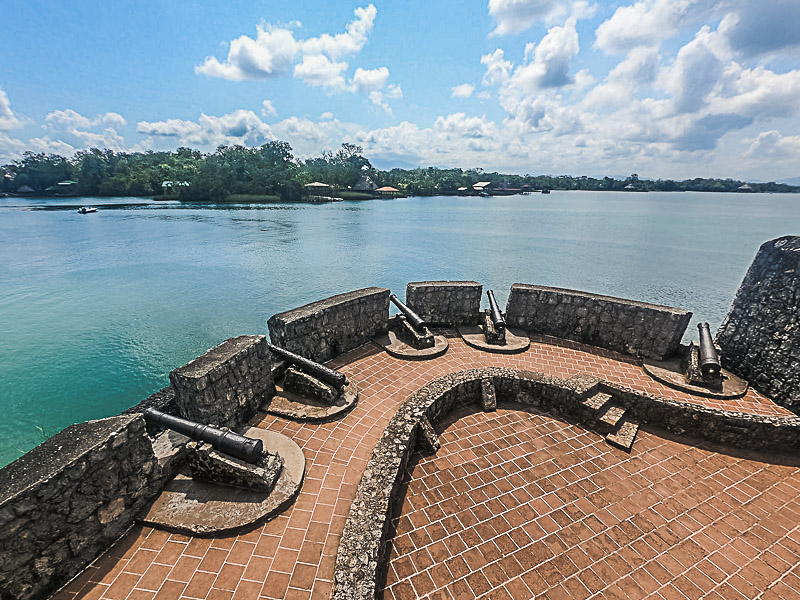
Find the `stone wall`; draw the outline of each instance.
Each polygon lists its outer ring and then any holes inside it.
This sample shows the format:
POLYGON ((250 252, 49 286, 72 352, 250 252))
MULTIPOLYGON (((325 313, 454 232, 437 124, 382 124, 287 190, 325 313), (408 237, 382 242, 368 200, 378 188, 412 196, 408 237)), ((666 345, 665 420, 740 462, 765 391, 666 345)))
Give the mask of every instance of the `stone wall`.
POLYGON ((136 513, 160 492, 163 480, 142 416, 134 414, 114 417, 72 425, 0 470, 0 596, 4 599, 26 600, 32 598, 42 598, 75 575, 105 550, 133 523, 136 513))
POLYGON ((748 380, 751 385, 777 402, 796 412, 800 409, 800 236, 787 236, 764 243, 760 248, 735 297, 730 311, 717 333, 716 342, 720 347, 723 366, 735 374, 748 380))
POLYGON ((306 358, 322 362, 362 345, 388 329, 390 289, 371 287, 334 296, 272 316, 267 323, 272 343, 306 358))
POLYGON ((693 314, 685 310, 572 290, 524 284, 513 284, 506 311, 506 321, 509 326, 522 328, 534 333, 563 338, 628 354, 660 360, 674 353, 678 348, 682 337, 693 314))
POLYGON ((228 427, 237 431, 256 413, 264 399, 274 393, 275 389, 269 362, 265 336, 250 335, 231 338, 209 350, 202 355, 170 373, 169 377, 175 392, 175 402, 180 416, 200 423, 228 427))
POLYGON ((406 291, 406 304, 430 324, 439 325, 455 326, 464 324, 473 325, 478 324, 482 294, 482 285, 474 281, 425 281, 408 283, 406 291))

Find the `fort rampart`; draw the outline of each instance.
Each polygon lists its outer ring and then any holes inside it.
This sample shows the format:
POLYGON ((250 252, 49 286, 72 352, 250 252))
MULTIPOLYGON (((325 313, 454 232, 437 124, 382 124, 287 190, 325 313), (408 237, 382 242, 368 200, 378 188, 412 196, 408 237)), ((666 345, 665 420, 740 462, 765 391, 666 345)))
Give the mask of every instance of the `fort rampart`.
POLYGON ((521 328, 533 333, 552 336, 610 349, 626 354, 662 360, 676 351, 692 316, 691 312, 669 307, 572 290, 516 283, 512 286, 507 307, 507 321, 509 325, 521 328))
MULTIPOLYGON (((79 572, 128 528, 144 505, 157 495, 169 473, 139 411, 151 400, 183 416, 203 422, 242 428, 255 413, 261 400, 273 393, 272 367, 264 336, 244 336, 230 339, 170 374, 171 386, 121 416, 72 425, 0 471, 0 598, 42 598, 79 572)), ((610 394, 640 423, 741 448, 797 448, 800 443, 799 417, 765 417, 712 409, 636 392, 618 384, 585 375, 564 380, 530 372, 495 368, 450 374, 412 394, 389 423, 362 478, 342 540, 335 573, 334 598, 372 598, 379 571, 391 500, 421 428, 438 421, 456 406, 479 403, 482 380, 491 379, 499 400, 540 406, 567 419, 582 419, 578 397, 592 387, 610 394)), ((726 366, 789 408, 797 408, 800 358, 797 319, 800 238, 783 238, 763 245, 717 337, 726 366)), ((514 283, 507 304, 507 324, 533 333, 568 339, 635 356, 660 359, 677 350, 691 315, 683 310, 562 289, 514 283)), ((387 330, 389 319, 389 289, 371 287, 335 296, 272 316, 267 323, 272 343, 314 360, 325 361, 366 343, 387 330)), ((480 282, 410 282, 405 302, 429 322, 448 326, 478 323, 483 290, 480 282)))

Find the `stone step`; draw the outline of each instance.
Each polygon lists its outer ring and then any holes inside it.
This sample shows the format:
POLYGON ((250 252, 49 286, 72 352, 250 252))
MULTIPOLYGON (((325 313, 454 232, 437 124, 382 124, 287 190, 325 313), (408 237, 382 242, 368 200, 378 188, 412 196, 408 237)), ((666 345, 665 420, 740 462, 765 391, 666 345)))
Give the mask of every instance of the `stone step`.
POLYGON ((616 432, 606 435, 606 441, 612 445, 627 451, 630 451, 634 442, 637 433, 639 428, 638 424, 632 421, 627 418, 623 418, 621 424, 616 432))
POLYGON ((616 427, 616 426, 625 413, 625 409, 624 408, 614 404, 610 404, 606 409, 602 416, 598 419, 603 423, 612 427, 616 427))
POLYGON ((594 411, 599 411, 607 402, 611 400, 611 395, 603 392, 595 392, 594 394, 582 400, 582 405, 594 411))

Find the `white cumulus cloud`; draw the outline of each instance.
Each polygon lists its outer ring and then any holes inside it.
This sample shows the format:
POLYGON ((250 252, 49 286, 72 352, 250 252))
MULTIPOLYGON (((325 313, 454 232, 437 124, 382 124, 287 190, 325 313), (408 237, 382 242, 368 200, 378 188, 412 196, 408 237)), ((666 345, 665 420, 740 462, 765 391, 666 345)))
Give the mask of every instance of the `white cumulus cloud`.
POLYGON ((262 108, 261 112, 262 116, 267 117, 277 116, 277 111, 271 101, 267 99, 262 102, 262 108))
POLYGON ((200 147, 208 149, 221 145, 236 145, 258 146, 275 139, 270 126, 265 123, 252 111, 240 109, 221 116, 202 114, 197 121, 174 119, 153 122, 141 121, 137 124, 137 131, 151 138, 168 138, 172 140, 172 145, 200 147))
POLYGON ((123 116, 115 112, 110 112, 99 115, 91 120, 72 109, 54 110, 45 116, 44 129, 60 138, 71 146, 77 148, 106 148, 117 151, 126 150, 126 144, 124 138, 116 131, 127 124, 123 116), (102 128, 100 132, 96 130, 102 128))
POLYGON ((322 87, 329 93, 338 93, 344 90, 346 86, 345 78, 343 74, 348 66, 346 62, 340 62, 332 61, 326 56, 322 54, 305 55, 302 61, 294 67, 294 75, 302 80, 309 85, 322 87))
POLYGON ((474 84, 464 83, 451 88, 451 97, 458 98, 467 98, 471 97, 475 88, 474 84))
POLYGON ((662 41, 676 35, 680 30, 693 24, 706 15, 717 0, 640 0, 633 4, 620 6, 609 19, 605 21, 597 28, 595 46, 607 53, 612 54, 624 53, 633 48, 640 46, 659 46, 662 41))
POLYGON ((584 0, 579 0, 574 2, 566 0, 489 0, 489 13, 496 23, 496 27, 490 34, 495 36, 522 33, 539 21, 551 23, 562 17, 569 15, 578 19, 591 18, 595 14, 597 7, 584 0))
POLYGON ((356 18, 346 26, 346 31, 335 35, 325 34, 315 38, 310 38, 301 42, 301 48, 304 53, 313 54, 325 53, 333 59, 360 52, 366 43, 372 30, 377 11, 374 5, 370 4, 366 7, 356 8, 354 12, 356 18))
POLYGON ((12 110, 10 101, 5 91, 0 87, 0 131, 13 129, 22 127, 23 123, 22 119, 12 110))
POLYGON ((357 68, 352 79, 352 86, 355 92, 364 94, 383 89, 388 81, 389 75, 389 69, 384 67, 373 69, 367 69, 357 68))
POLYGON ((291 30, 269 25, 258 25, 256 40, 244 35, 231 41, 227 57, 223 63, 213 56, 207 57, 203 63, 195 67, 195 71, 199 74, 237 81, 249 79, 262 79, 284 74, 290 70, 294 62, 298 49, 298 44, 291 30))

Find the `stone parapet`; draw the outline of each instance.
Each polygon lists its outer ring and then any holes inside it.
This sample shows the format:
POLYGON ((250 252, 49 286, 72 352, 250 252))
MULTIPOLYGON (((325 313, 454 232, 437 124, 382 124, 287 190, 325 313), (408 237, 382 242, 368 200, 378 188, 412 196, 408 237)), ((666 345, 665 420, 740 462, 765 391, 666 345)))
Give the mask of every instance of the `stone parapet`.
POLYGON ((334 296, 274 315, 267 322, 272 343, 280 347, 315 361, 325 361, 368 342, 378 335, 388 331, 390 289, 370 287, 334 296))
POLYGON ((522 328, 534 333, 567 339, 631 355, 661 360, 676 352, 693 313, 686 310, 566 289, 516 283, 512 286, 506 310, 506 320, 509 326, 522 328))
POLYGON ((729 313, 717 333, 716 342, 721 349, 721 360, 724 368, 749 381, 751 385, 780 404, 794 411, 800 410, 800 292, 800 236, 786 236, 765 243, 761 246, 736 295, 729 313))
POLYGON ((44 597, 79 572, 109 546, 133 523, 136 513, 159 493, 164 481, 141 415, 133 414, 79 423, 66 428, 0 471, 0 597, 21 600, 44 597))
POLYGON ((482 294, 482 285, 474 281, 424 281, 408 283, 406 291, 406 304, 430 325, 456 326, 461 325, 474 325, 478 324, 482 294))
POLYGON ((211 424, 238 430, 255 414, 264 399, 275 392, 269 361, 265 335, 250 335, 231 338, 209 350, 202 355, 170 373, 169 377, 175 392, 175 403, 181 416, 202 424, 211 424))

